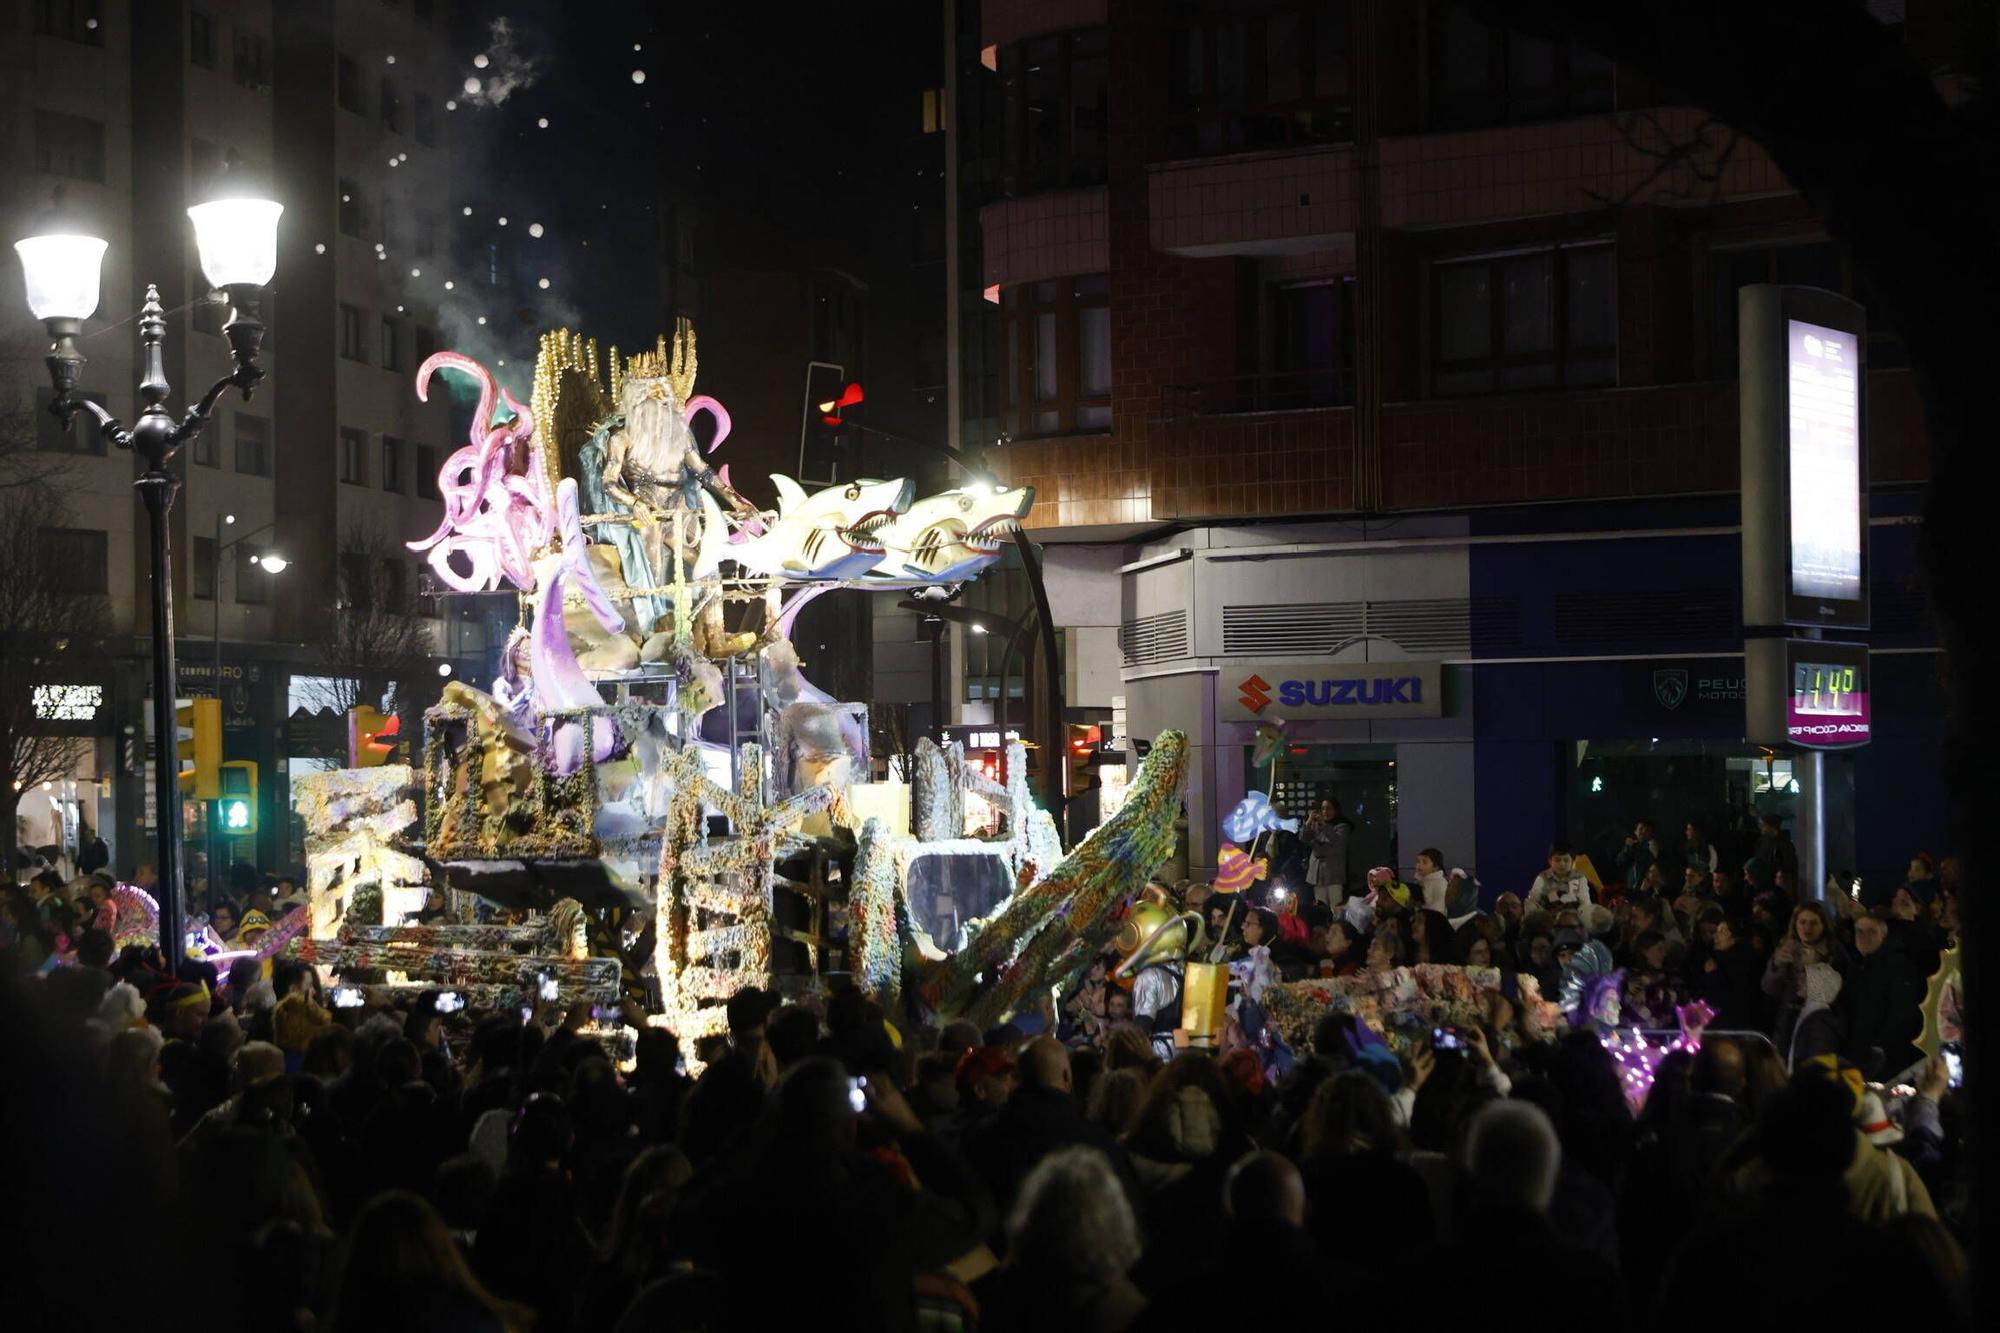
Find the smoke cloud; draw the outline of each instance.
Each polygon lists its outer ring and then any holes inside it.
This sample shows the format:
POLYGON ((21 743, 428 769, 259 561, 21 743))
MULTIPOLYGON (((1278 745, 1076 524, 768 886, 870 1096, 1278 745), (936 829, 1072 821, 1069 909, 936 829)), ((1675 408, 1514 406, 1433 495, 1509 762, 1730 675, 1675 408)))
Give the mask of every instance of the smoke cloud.
POLYGON ((517 43, 517 36, 509 19, 503 16, 493 20, 489 26, 489 46, 474 63, 475 69, 467 78, 458 100, 461 106, 490 108, 502 105, 515 93, 532 86, 540 75, 541 63, 537 58, 523 53, 517 43))

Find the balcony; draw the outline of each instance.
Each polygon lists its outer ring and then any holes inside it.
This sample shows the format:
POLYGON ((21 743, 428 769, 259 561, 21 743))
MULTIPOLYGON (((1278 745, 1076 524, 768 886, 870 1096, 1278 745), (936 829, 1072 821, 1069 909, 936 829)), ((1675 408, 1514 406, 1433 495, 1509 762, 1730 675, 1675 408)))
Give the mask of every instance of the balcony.
POLYGON ((1003 286, 1077 274, 1105 272, 1110 266, 1108 196, 1103 186, 1002 200, 981 209, 984 283, 1003 286))
POLYGON ((1152 248, 1187 257, 1302 254, 1336 248, 1357 225, 1354 153, 1350 146, 1335 146, 1163 163, 1148 167, 1152 248))

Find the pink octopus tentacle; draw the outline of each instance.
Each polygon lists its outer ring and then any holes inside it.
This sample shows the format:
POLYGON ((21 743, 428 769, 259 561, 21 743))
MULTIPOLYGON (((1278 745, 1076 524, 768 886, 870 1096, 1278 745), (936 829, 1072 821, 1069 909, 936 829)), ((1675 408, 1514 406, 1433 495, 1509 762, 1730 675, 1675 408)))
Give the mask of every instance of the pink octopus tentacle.
POLYGON ((497 395, 502 393, 489 369, 469 356, 453 351, 439 351, 427 358, 420 366, 416 378, 416 393, 419 401, 428 402, 429 379, 440 369, 455 369, 476 379, 480 385, 480 397, 470 432, 470 442, 475 446, 482 445, 484 435, 490 426, 492 411, 497 395))
POLYGON ((726 408, 716 399, 709 395, 695 395, 688 399, 683 408, 683 417, 691 426, 694 418, 699 412, 707 411, 716 419, 717 427, 715 438, 707 447, 706 452, 712 454, 722 445, 732 429, 732 419, 726 408))

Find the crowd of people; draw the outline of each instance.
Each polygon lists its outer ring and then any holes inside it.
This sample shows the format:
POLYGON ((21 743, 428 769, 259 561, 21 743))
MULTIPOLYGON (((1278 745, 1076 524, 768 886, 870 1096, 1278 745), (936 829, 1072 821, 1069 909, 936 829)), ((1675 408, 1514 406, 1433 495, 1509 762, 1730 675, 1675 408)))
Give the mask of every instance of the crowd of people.
MULTIPOLYGON (((1421 1318, 1507 1324, 1568 1314, 1619 1329, 1893 1317, 1949 1328, 1965 1322, 1965 1117, 1944 1066, 1909 1049, 1927 967, 1955 930, 1955 882, 1923 858, 1885 906, 1828 912, 1710 869, 1670 895, 1591 884, 1559 844, 1535 884, 1480 910, 1431 848, 1408 880, 1384 867, 1350 901, 1186 887, 1212 927, 1194 947, 1234 966, 1243 1000, 1273 980, 1435 962, 1476 963, 1556 989, 1564 958, 1602 948, 1625 970, 1625 1003, 1649 1023, 1696 996, 1718 1013, 1699 1050, 1668 1055, 1636 1104, 1596 1033, 1526 1040, 1501 985, 1480 1023, 1396 1053, 1349 1015, 1330 1012, 1286 1060, 1272 1061, 1238 1006, 1219 1049, 1175 1049, 1107 957, 1061 1005, 1034 1003, 997 1028, 918 1025, 850 989, 789 998, 748 988, 726 1002, 727 1034, 690 1045, 631 1008, 635 1059, 598 1041, 587 1006, 487 1012, 360 987, 353 1008, 333 1005, 314 969, 291 961, 166 965, 153 948, 115 948, 92 881, 0 885, 0 1129, 14 1148, 0 1250, 28 1261, 0 1285, 0 1325, 30 1329, 230 1323, 269 1330, 777 1328, 1114 1330, 1421 1318)), ((234 943, 284 909, 285 888, 274 881, 213 912, 234 943)))

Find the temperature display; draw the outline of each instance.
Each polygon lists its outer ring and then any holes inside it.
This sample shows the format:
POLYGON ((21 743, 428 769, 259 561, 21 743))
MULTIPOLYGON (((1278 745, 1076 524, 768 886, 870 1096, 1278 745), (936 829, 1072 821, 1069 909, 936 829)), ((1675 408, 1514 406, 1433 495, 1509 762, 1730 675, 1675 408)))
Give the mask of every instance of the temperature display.
POLYGON ((1859 673, 1855 666, 1796 660, 1793 664, 1793 711, 1800 715, 1832 717, 1860 717, 1866 714, 1866 697, 1861 685, 1859 673))

